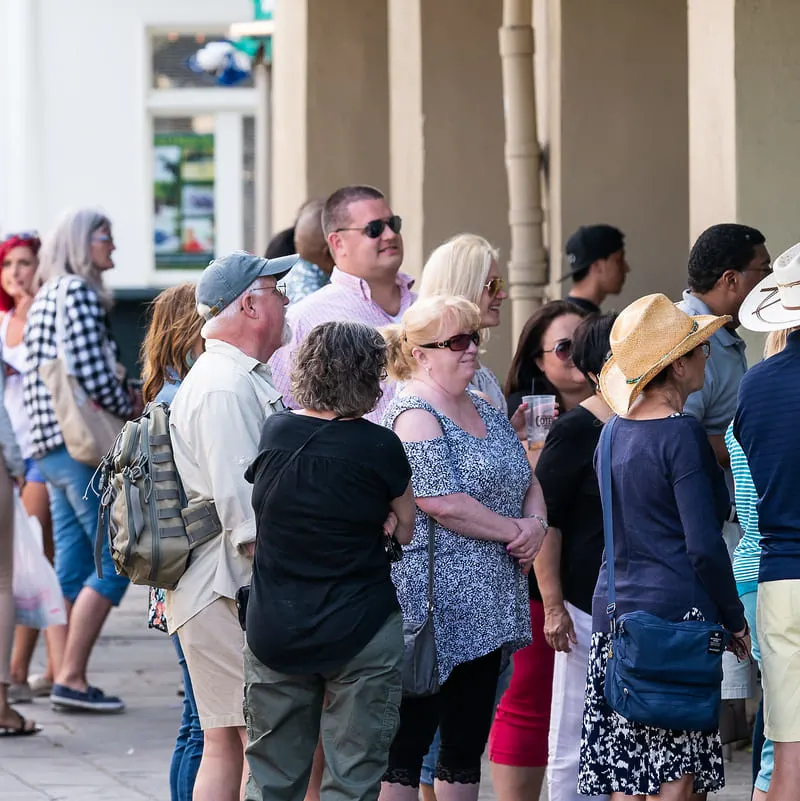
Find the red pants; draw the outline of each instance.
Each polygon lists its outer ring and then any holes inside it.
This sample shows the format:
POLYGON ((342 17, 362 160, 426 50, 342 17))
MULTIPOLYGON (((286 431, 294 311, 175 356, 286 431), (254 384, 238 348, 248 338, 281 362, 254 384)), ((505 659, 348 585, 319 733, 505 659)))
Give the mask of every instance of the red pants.
POLYGON ((543 632, 544 616, 542 601, 530 600, 532 627, 532 644, 513 655, 513 672, 510 685, 499 703, 489 739, 489 760, 497 764, 520 767, 542 767, 547 765, 548 743, 554 660, 554 651, 545 640, 543 632))

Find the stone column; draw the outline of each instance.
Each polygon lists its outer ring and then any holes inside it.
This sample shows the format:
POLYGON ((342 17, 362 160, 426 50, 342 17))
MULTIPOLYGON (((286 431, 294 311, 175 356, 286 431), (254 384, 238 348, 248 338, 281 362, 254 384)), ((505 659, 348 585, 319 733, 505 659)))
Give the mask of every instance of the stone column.
POLYGON ((325 196, 341 185, 364 182, 389 191, 389 106, 387 56, 387 11, 385 2, 374 0, 277 0, 275 12, 276 28, 274 39, 272 83, 273 99, 272 219, 273 231, 292 224, 298 207, 310 196, 325 196))
MULTIPOLYGON (((609 299, 607 306, 619 309, 640 295, 658 291, 678 299, 685 284, 689 231, 689 186, 687 24, 686 4, 672 0, 602 0, 536 0, 537 7, 546 1, 546 9, 537 8, 536 21, 547 20, 547 89, 543 128, 548 157, 548 198, 551 295, 567 294, 570 283, 557 281, 566 270, 563 254, 564 241, 578 225, 605 222, 624 230, 631 271, 621 297, 609 299)), ((537 29, 537 47, 542 37, 537 29)))
MULTIPOLYGON (((505 134, 503 114, 503 91, 497 33, 502 24, 502 0, 388 0, 392 202, 394 210, 404 218, 405 270, 418 276, 430 251, 444 240, 463 231, 482 235, 501 248, 500 268, 504 269, 509 257, 508 196, 504 156, 505 134)), ((503 328, 493 333, 487 361, 503 379, 510 355, 509 325, 512 310, 507 305, 503 328)))

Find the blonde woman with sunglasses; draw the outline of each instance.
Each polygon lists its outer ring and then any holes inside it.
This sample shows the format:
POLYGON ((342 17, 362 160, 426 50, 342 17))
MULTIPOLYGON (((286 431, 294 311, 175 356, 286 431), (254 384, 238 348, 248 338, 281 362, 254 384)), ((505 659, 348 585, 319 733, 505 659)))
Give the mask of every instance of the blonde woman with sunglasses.
MULTIPOLYGON (((480 325, 483 342, 488 339, 490 329, 499 326, 502 303, 508 296, 498 261, 498 251, 485 239, 474 234, 462 233, 445 242, 433 251, 423 269, 419 292, 420 299, 437 295, 453 295, 463 297, 477 305, 480 311, 480 325)), ((469 388, 480 393, 499 410, 505 411, 506 403, 502 388, 497 378, 488 367, 479 363, 469 388)))

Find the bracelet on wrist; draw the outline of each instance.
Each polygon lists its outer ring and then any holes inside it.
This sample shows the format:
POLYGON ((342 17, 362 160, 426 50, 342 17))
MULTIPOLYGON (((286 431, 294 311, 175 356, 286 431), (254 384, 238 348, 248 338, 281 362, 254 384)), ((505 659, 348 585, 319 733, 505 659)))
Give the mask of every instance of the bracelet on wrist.
POLYGON ((547 519, 538 514, 531 514, 526 516, 528 518, 537 520, 540 524, 545 532, 546 532, 549 526, 547 519))

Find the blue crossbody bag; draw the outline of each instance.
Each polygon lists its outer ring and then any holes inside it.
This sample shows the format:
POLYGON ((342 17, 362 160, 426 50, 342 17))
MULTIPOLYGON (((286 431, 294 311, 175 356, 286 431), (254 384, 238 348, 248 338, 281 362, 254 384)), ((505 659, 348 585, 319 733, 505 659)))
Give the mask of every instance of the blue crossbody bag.
POLYGON ((730 635, 723 627, 714 623, 699 621, 668 621, 641 610, 616 616, 611 463, 611 440, 617 417, 612 417, 601 433, 598 465, 604 526, 605 552, 608 574, 608 613, 610 622, 611 648, 606 668, 604 695, 611 708, 628 720, 662 729, 708 731, 718 728, 721 700, 722 656, 730 635))

